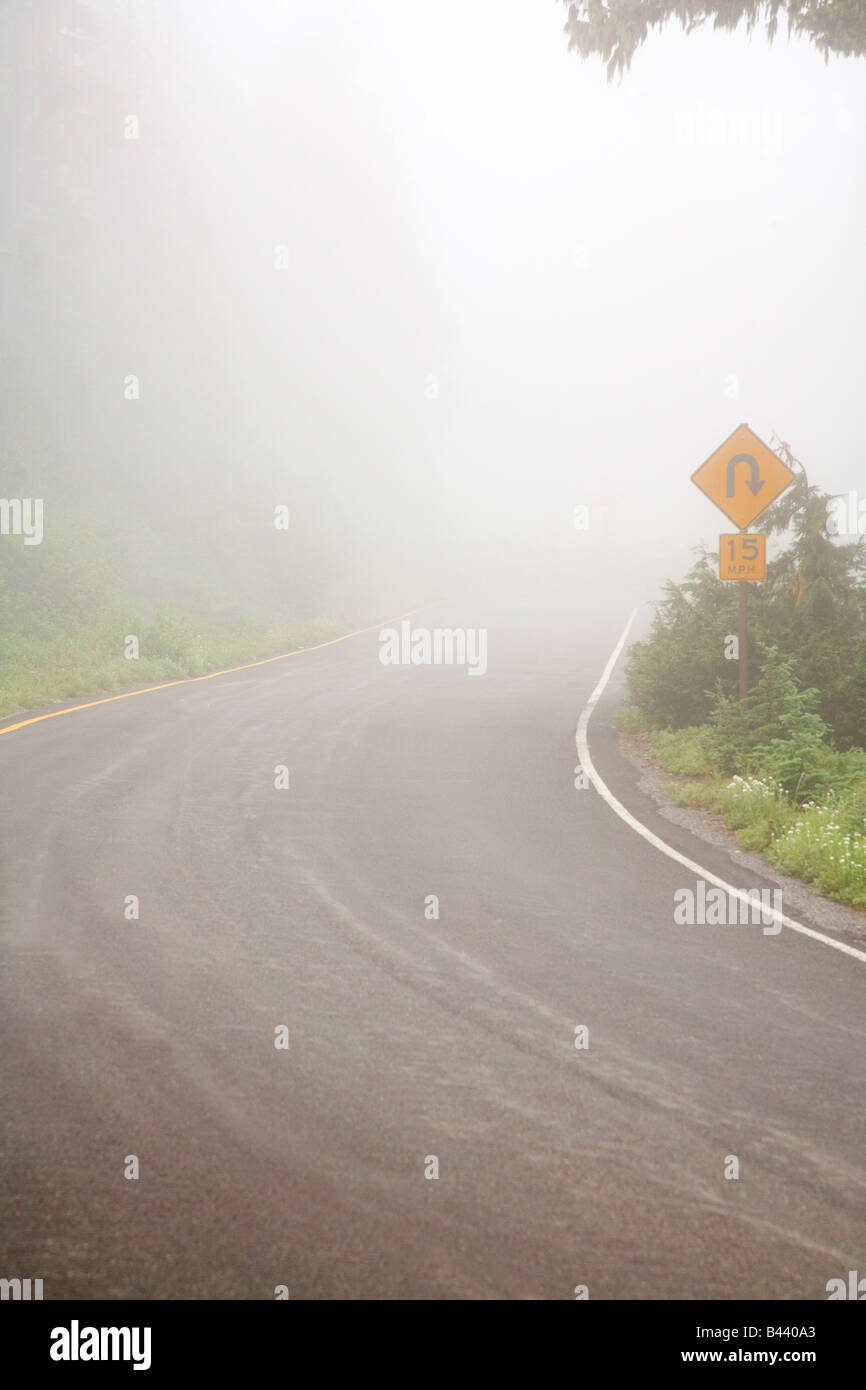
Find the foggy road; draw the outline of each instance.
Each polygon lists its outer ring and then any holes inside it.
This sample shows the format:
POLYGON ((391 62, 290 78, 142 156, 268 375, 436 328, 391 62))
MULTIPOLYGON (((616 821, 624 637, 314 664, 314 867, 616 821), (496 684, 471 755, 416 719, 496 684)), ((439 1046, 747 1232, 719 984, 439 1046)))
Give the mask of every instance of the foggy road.
MULTIPOLYGON (((488 630, 487 668, 382 665, 377 630, 279 662, 96 707, 0 736, 2 807, 2 1272, 44 1280, 45 1298, 271 1299, 282 1284, 293 1298, 570 1298, 584 1285, 591 1299, 826 1298, 826 1281, 860 1267, 864 1196, 863 964, 785 930, 674 924, 674 891, 695 881, 621 823, 592 788, 575 788, 575 723, 624 626, 627 611, 499 610, 480 602, 425 609, 412 623, 488 630), (739 1180, 724 1179, 728 1156, 739 1158, 739 1180), (124 916, 134 894, 139 920, 124 916)), ((742 887, 757 886, 730 857, 659 819, 619 755, 609 720, 618 700, 612 685, 589 728, 594 762, 619 799, 681 851, 742 887)))

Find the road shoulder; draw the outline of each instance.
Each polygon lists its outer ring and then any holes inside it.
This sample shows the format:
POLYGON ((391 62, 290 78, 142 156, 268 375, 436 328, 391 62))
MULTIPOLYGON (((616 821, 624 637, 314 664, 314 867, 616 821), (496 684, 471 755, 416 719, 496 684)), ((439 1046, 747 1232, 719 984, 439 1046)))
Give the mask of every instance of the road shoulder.
POLYGON ((625 702, 626 690, 621 660, 594 711, 587 738, 596 769, 619 801, 650 830, 675 849, 742 889, 771 887, 781 889, 785 914, 814 929, 860 950, 866 945, 866 913, 823 897, 802 881, 780 873, 777 868, 757 853, 741 849, 735 835, 716 814, 705 809, 678 806, 669 795, 670 784, 683 780, 663 771, 650 756, 639 738, 617 731, 611 720, 625 702))

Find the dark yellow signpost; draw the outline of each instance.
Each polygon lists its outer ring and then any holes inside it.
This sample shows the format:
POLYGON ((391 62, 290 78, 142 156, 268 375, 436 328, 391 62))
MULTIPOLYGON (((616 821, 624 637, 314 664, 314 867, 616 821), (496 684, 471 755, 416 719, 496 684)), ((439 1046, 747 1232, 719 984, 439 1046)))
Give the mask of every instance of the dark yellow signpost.
POLYGON ((741 424, 692 475, 692 481, 739 529, 738 533, 721 535, 720 540, 720 576, 722 580, 739 582, 739 698, 745 700, 748 693, 748 632, 747 583, 766 579, 766 535, 747 534, 746 529, 795 479, 796 474, 745 424, 741 424))

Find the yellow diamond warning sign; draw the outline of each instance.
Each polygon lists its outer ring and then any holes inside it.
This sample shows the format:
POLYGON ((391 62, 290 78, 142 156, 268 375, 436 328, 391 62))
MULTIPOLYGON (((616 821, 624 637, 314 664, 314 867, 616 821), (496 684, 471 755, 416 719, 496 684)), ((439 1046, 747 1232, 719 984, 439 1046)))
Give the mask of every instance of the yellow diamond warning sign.
POLYGON ((720 535, 720 580, 758 581, 766 579, 766 536, 762 534, 733 533, 720 535))
POLYGON ((692 480, 736 526, 743 530, 795 480, 795 473, 743 423, 724 442, 692 475, 692 480))

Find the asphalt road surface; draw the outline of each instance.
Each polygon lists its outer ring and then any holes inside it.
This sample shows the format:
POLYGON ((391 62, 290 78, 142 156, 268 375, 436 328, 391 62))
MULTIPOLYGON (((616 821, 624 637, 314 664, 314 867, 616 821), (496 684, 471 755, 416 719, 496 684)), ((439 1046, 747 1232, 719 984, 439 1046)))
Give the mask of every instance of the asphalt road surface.
MULTIPOLYGON (((280 1284, 295 1298, 569 1298, 584 1284, 591 1299, 826 1298, 826 1281, 865 1267, 863 964, 796 934, 752 927, 675 925, 672 895, 695 880, 623 824, 592 789, 575 789, 575 725, 628 616, 623 607, 593 617, 529 605, 508 611, 451 603, 415 616, 414 625, 488 628, 488 670, 381 665, 377 631, 270 665, 101 705, 2 735, 2 1114, 0 1276, 43 1278, 45 1298, 271 1298, 280 1284), (274 788, 276 766, 289 767, 289 789, 274 788), (124 917, 128 896, 139 897, 139 921, 124 917), (724 1178, 729 1155, 739 1159, 739 1180, 724 1178), (430 894, 439 897, 439 919, 424 914, 430 894), (589 1048, 574 1047, 578 1026, 589 1029, 589 1048), (288 1048, 275 1047, 277 1028, 288 1028, 288 1048)), ((656 817, 615 748, 612 688, 589 726, 593 760, 618 797, 681 851, 747 889, 732 858, 656 817)))

